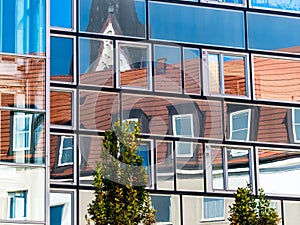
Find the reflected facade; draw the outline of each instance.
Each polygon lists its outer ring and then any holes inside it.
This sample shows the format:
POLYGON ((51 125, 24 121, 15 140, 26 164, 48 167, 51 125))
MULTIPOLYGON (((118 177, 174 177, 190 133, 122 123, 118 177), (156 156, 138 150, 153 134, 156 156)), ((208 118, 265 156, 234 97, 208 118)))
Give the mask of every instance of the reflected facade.
POLYGON ((156 218, 158 225, 228 225, 229 207, 233 202, 233 192, 251 182, 254 194, 263 188, 282 219, 280 224, 289 225, 297 224, 299 220, 300 193, 299 189, 300 119, 300 63, 299 59, 300 47, 299 18, 300 6, 297 0, 286 1, 272 0, 267 1, 251 0, 177 0, 171 1, 147 0, 48 0, 49 9, 45 9, 43 0, 0 0, 0 88, 0 183, 5 184, 0 194, 6 203, 0 203, 0 211, 8 212, 0 216, 0 225, 10 220, 15 224, 25 223, 59 225, 86 225, 87 206, 93 199, 93 172, 100 160, 104 133, 117 121, 139 121, 142 139, 138 153, 144 160, 143 164, 148 174, 147 187, 151 193, 152 205, 157 211, 156 218), (16 174, 27 174, 30 185, 25 187, 21 179, 18 185, 12 186, 5 171, 12 171, 16 174), (34 200, 48 195, 42 194, 35 198, 33 183, 40 188, 38 193, 46 193, 42 181, 49 182, 49 202, 34 200), (33 206, 29 201, 44 205, 45 210, 37 216, 29 213, 33 206), (42 180, 32 179, 36 174, 45 172, 50 175, 42 180), (45 28, 44 9, 50 13, 49 27, 45 28), (15 15, 15 23, 6 19, 8 14, 15 15), (15 44, 9 43, 20 39, 24 40, 15 44), (51 34, 45 38, 46 31, 51 34), (41 29, 36 32, 37 24, 41 29), (5 7, 12 7, 5 12, 5 7))

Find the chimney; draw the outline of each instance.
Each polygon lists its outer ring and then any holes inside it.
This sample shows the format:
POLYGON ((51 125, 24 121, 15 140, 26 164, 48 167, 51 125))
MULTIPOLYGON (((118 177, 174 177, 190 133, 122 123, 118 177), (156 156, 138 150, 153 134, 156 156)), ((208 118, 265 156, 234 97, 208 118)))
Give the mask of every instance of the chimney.
POLYGON ((166 64, 167 58, 160 58, 158 59, 157 59, 156 74, 165 74, 166 72, 166 64))

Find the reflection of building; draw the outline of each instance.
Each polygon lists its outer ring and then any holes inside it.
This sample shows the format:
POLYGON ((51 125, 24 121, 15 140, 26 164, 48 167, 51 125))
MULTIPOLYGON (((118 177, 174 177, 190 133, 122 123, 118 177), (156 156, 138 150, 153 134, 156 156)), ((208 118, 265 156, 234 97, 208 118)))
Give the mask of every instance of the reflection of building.
POLYGON ((272 204, 283 218, 282 225, 297 225, 300 219, 299 164, 300 123, 299 90, 300 84, 299 37, 299 4, 293 0, 285 3, 275 0, 258 2, 254 0, 190 1, 100 0, 0 0, 0 184, 0 224, 21 224, 80 225, 85 224, 86 207, 93 195, 92 174, 101 154, 101 143, 104 131, 111 128, 117 119, 140 122, 143 139, 139 152, 145 160, 143 165, 147 168, 153 207, 157 209, 156 217, 159 225, 206 225, 210 224, 227 225, 228 206, 233 202, 232 193, 239 187, 251 182, 256 193, 261 186, 272 199, 272 204), (49 4, 51 19, 46 24, 45 8, 49 4))

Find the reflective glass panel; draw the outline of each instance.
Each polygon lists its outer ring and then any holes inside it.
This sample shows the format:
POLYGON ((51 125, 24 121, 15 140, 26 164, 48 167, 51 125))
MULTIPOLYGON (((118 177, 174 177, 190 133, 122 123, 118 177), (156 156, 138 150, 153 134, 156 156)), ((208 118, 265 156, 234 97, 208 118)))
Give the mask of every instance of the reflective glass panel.
POLYGON ((259 181, 260 187, 262 187, 267 194, 292 195, 300 195, 299 189, 300 185, 299 179, 298 179, 300 172, 299 162, 300 158, 300 152, 290 149, 282 149, 262 148, 258 148, 259 166, 259 181))
POLYGON ((241 148, 232 148, 226 147, 228 176, 227 175, 228 183, 228 189, 231 190, 235 190, 239 187, 246 187, 247 183, 251 183, 250 176, 250 153, 249 149, 241 148))
POLYGON ((151 195, 151 200, 153 208, 156 210, 155 217, 157 223, 160 224, 160 223, 165 224, 174 224, 179 225, 180 223, 180 217, 181 217, 180 213, 180 209, 179 196, 175 195, 153 195, 155 194, 151 195))
POLYGON ((73 193, 67 193, 51 191, 50 196, 50 225, 74 224, 73 223, 73 217, 72 219, 73 214, 74 202, 74 198, 73 193))
POLYGON ((173 146, 173 142, 169 141, 156 141, 156 181, 157 189, 168 190, 174 190, 174 172, 175 174, 174 167, 173 146))
POLYGON ((45 221, 45 169, 37 167, 17 167, 0 165, 0 184, 1 188, 0 195, 0 207, 1 211, 0 216, 0 220, 6 220, 39 221, 45 221))
POLYGON ((92 202, 93 199, 94 201, 95 196, 93 191, 85 190, 80 190, 79 193, 79 203, 80 201, 79 208, 79 215, 78 217, 79 221, 79 225, 86 225, 87 222, 85 218, 85 215, 89 215, 87 213, 88 204, 92 202))
POLYGON ((142 132, 161 135, 176 135, 175 126, 176 121, 171 118, 178 118, 182 115, 191 115, 193 119, 193 126, 188 128, 187 124, 183 125, 189 129, 184 130, 184 136, 191 136, 197 138, 202 137, 222 139, 222 130, 221 107, 220 102, 214 101, 195 100, 193 101, 185 99, 169 98, 156 97, 127 94, 123 94, 122 101, 123 119, 138 118, 139 116, 142 127, 142 132))
POLYGON ((297 0, 284 1, 272 0, 267 1, 251 0, 251 6, 256 7, 266 8, 273 9, 283 10, 292 11, 300 11, 300 2, 297 0))
POLYGON ((51 20, 50 21, 51 26, 56 27, 68 28, 72 28, 73 26, 73 21, 72 23, 73 17, 73 10, 72 0, 51 0, 50 3, 51 20))
POLYGON ((111 129, 112 124, 117 121, 119 117, 118 113, 119 109, 119 96, 120 95, 106 92, 92 91, 80 91, 79 96, 79 114, 80 112, 79 120, 80 118, 79 125, 79 129, 96 130, 107 130, 111 129))
POLYGON ((107 35, 119 35, 124 36, 145 37, 145 0, 118 0, 113 2, 109 2, 105 0, 79 0, 79 27, 80 31, 86 32, 99 33, 107 35))
POLYGON ((185 42, 221 46, 227 46, 239 48, 245 48, 244 31, 244 21, 243 12, 234 11, 222 9, 222 10, 207 8, 180 5, 151 2, 150 1, 149 5, 150 39, 157 39, 180 42, 185 42))
POLYGON ((23 54, 45 55, 45 28, 46 22, 45 24, 46 0, 0 0, 0 51, 3 52, 23 54))
MULTIPOLYGON (((176 142, 177 144, 179 143, 183 143, 188 144, 188 148, 192 150, 191 154, 189 154, 189 156, 178 155, 178 149, 177 149, 176 166, 177 189, 180 190, 189 190, 202 191, 204 190, 203 161, 202 145, 200 144, 193 143, 189 142, 176 142)), ((177 145, 176 145, 177 148, 182 147, 177 145)))
POLYGON ((298 201, 283 201, 284 213, 284 224, 293 225, 297 225, 298 221, 300 221, 300 216, 299 212, 300 210, 300 202, 298 201))
POLYGON ((218 54, 209 54, 208 57, 208 63, 209 77, 209 81, 210 93, 213 94, 220 94, 221 92, 221 87, 220 80, 221 82, 220 65, 220 59, 218 54))
POLYGON ((298 108, 294 108, 292 109, 293 111, 293 115, 292 120, 294 139, 295 142, 299 142, 300 140, 300 109, 298 108))
POLYGON ((97 165, 97 161, 99 161, 101 157, 101 144, 103 140, 103 137, 95 136, 80 135, 79 140, 79 147, 81 156, 80 167, 80 183, 82 184, 86 184, 91 185, 93 180, 92 176, 95 169, 97 165))
POLYGON ((50 52, 51 56, 50 69, 50 77, 51 81, 72 82, 74 81, 73 74, 74 71, 73 66, 73 39, 71 38, 55 37, 51 37, 50 42, 50 52))
POLYGON ((300 89, 300 78, 298 75, 300 71, 300 61, 295 59, 283 58, 277 58, 262 56, 253 56, 254 67, 255 95, 256 98, 261 99, 266 99, 284 101, 295 101, 299 102, 300 100, 299 87, 300 89))
POLYGON ((200 53, 199 49, 189 48, 183 48, 183 55, 184 59, 183 63, 184 69, 183 67, 184 73, 184 89, 185 93, 189 94, 193 94, 200 95, 201 93, 201 74, 200 57, 200 53))
POLYGON ((5 162, 23 163, 30 164, 45 164, 45 135, 44 118, 44 114, 25 113, 21 112, 7 111, 0 111, 1 122, 0 125, 1 138, 0 147, 0 161, 5 162))
POLYGON ((35 109, 45 109, 45 59, 27 58, 15 56, 8 56, 0 55, 0 100, 1 106, 8 107, 28 108, 35 109))
POLYGON ((300 25, 300 19, 298 18, 287 17, 270 15, 259 14, 253 13, 247 13, 248 31, 248 40, 250 49, 267 50, 281 52, 300 53, 300 47, 299 49, 300 41, 300 33, 298 28, 300 25))
POLYGON ((113 77, 113 45, 112 40, 102 39, 101 40, 95 39, 79 38, 79 64, 80 76, 79 80, 80 84, 90 85, 97 86, 105 86, 112 87, 114 82, 113 77))
POLYGON ((74 157, 75 159, 74 150, 75 143, 74 140, 74 136, 70 135, 61 135, 51 134, 50 137, 50 177, 53 181, 64 182, 73 182, 74 180, 74 157))
POLYGON ((74 98, 73 93, 72 91, 60 90, 51 90, 50 95, 50 122, 53 126, 54 125, 73 126, 73 114, 72 110, 74 102, 73 98, 74 98))
POLYGON ((223 151, 222 147, 218 146, 209 146, 209 149, 210 153, 209 153, 211 164, 211 172, 210 170, 211 176, 209 180, 212 182, 212 188, 215 189, 223 190, 225 187, 224 181, 224 177, 223 162, 224 162, 223 155, 223 151))
POLYGON ((155 45, 154 49, 155 79, 155 90, 158 91, 181 93, 182 89, 181 82, 181 51, 179 47, 175 47, 159 45, 155 45))
POLYGON ((151 84, 152 84, 151 80, 150 59, 149 60, 150 47, 151 46, 147 45, 128 43, 123 43, 119 42, 118 45, 118 87, 125 87, 137 89, 144 89, 149 90, 152 88, 151 84))
POLYGON ((242 140, 246 141, 249 140, 249 136, 250 120, 250 110, 242 110, 240 111, 232 112, 230 115, 230 139, 233 140, 242 140))

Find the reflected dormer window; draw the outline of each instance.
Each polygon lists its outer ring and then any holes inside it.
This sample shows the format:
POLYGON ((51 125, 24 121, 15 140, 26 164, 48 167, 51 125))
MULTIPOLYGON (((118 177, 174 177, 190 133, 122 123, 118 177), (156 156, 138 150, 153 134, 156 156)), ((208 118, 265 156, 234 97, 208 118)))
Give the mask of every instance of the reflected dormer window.
POLYGON ((243 110, 230 113, 230 140, 245 141, 249 141, 250 126, 251 110, 249 109, 245 109, 247 110, 243 110))

